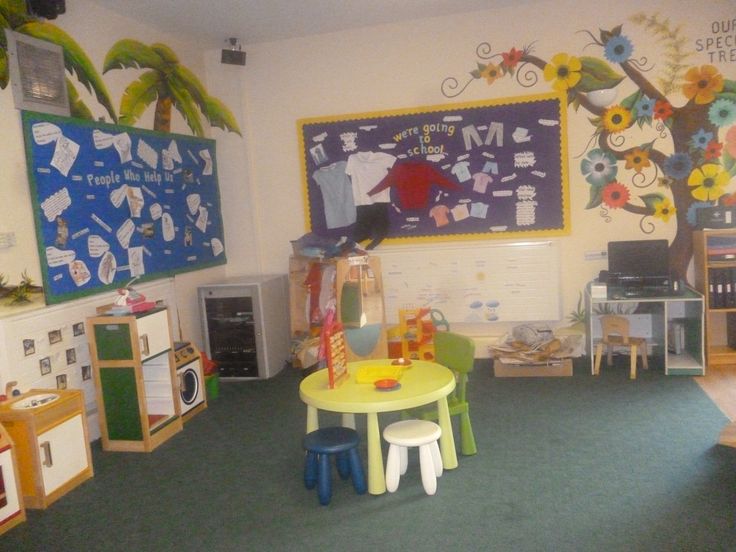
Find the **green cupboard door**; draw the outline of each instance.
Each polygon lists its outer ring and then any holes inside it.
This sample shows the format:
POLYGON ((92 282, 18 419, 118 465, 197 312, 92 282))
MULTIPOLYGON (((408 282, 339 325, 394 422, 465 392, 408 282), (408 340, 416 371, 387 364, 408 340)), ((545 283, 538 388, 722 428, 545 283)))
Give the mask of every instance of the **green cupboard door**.
POLYGON ((128 360, 133 359, 133 351, 131 339, 131 333, 129 324, 121 323, 112 323, 108 324, 95 324, 94 329, 94 336, 97 347, 98 355, 99 360, 128 360))
POLYGON ((109 440, 119 440, 142 441, 143 437, 136 383, 135 368, 100 368, 100 384, 102 391, 108 436, 109 440))

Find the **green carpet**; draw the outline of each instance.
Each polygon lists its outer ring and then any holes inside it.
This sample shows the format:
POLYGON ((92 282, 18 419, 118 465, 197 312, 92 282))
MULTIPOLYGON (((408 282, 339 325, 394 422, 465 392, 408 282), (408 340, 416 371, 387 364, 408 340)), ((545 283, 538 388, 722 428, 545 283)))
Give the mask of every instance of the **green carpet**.
MULTIPOLYGON (((17 551, 375 551, 379 550, 606 551, 736 550, 736 449, 714 445, 727 420, 690 377, 667 377, 655 366, 630 382, 624 362, 592 378, 586 359, 580 359, 571 378, 494 378, 488 362, 479 362, 470 380, 471 413, 479 455, 459 458, 459 468, 442 474, 435 497, 424 495, 415 452, 395 494, 356 496, 351 485, 335 476, 332 504, 321 508, 315 492, 303 488, 301 439, 305 425, 305 408, 298 398, 299 374, 289 369, 273 380, 221 383, 219 398, 187 424, 182 432, 150 454, 106 453, 93 443, 95 476, 44 511, 28 510, 29 520, 0 538, 0 550, 17 551)), ((338 422, 338 415, 321 414, 322 426, 338 422)), ((398 419, 398 415, 381 415, 382 425, 398 419)), ((364 421, 359 417, 359 431, 364 435, 364 421)))

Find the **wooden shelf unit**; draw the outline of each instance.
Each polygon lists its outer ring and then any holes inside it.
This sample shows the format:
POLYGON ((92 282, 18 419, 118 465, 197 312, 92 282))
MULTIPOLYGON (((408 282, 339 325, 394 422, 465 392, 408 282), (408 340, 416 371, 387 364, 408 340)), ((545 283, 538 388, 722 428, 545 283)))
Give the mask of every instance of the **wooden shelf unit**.
POLYGON ((181 430, 183 426, 180 410, 179 394, 168 309, 159 307, 142 313, 124 316, 103 315, 87 319, 87 331, 94 370, 103 451, 150 452, 181 430))
POLYGON ((693 237, 695 286, 704 296, 706 318, 705 325, 706 355, 708 365, 719 365, 736 364, 736 281, 727 278, 717 282, 721 276, 731 272, 736 279, 736 257, 720 260, 709 258, 709 252, 714 253, 715 241, 724 242, 732 241, 736 250, 736 229, 696 230, 693 237))

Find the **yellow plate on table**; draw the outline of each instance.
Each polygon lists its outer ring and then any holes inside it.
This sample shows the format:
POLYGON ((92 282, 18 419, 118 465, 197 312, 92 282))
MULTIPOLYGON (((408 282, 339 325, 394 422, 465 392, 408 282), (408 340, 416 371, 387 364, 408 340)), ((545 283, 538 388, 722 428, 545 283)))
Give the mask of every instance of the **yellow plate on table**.
POLYGON ((390 365, 366 365, 359 368, 355 374, 356 383, 374 384, 378 380, 388 379, 399 380, 403 374, 404 368, 403 366, 390 365))

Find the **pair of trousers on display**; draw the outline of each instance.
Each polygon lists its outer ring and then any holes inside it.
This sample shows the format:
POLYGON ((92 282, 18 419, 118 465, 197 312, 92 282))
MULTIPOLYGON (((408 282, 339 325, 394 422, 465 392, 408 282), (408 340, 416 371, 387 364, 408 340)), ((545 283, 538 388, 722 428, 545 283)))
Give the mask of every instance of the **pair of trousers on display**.
POLYGON ((376 203, 368 205, 360 205, 356 207, 356 221, 352 239, 356 242, 360 242, 370 237, 371 241, 365 248, 369 250, 375 248, 387 236, 389 229, 389 203, 376 203))

